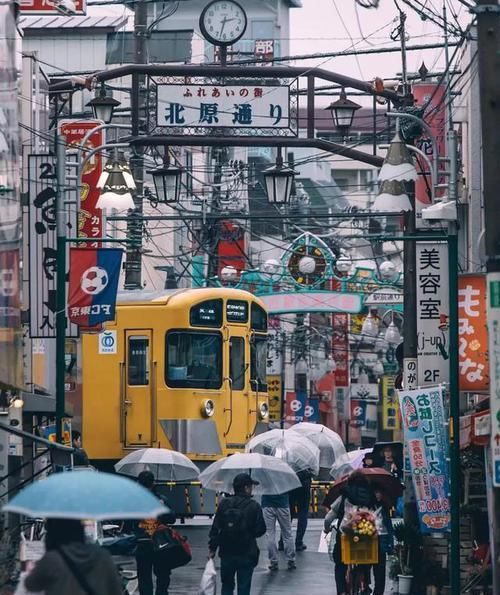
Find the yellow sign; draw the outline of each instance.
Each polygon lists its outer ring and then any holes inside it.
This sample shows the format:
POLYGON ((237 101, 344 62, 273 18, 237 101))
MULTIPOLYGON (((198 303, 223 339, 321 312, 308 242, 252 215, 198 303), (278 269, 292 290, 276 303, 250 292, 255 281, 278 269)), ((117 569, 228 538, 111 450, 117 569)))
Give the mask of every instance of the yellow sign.
POLYGON ((382 422, 383 430, 390 430, 394 431, 400 430, 400 419, 398 398, 394 386, 394 376, 383 376, 382 381, 382 411, 383 417, 382 422))
POLYGON ((280 375, 268 375, 267 377, 269 408, 269 421, 274 422, 280 422, 282 415, 282 379, 280 375))

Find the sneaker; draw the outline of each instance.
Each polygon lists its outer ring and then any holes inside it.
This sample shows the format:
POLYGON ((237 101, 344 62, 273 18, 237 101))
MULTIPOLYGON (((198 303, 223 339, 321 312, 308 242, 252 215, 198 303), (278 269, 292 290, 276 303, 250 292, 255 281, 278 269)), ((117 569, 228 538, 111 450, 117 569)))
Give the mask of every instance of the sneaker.
POLYGON ((296 564, 294 560, 289 560, 288 563, 288 570, 295 570, 297 568, 296 564))
POLYGON ((274 561, 270 562, 269 567, 268 567, 270 571, 277 571, 279 569, 278 564, 278 562, 272 562, 274 561))
POLYGON ((297 544, 295 548, 297 552, 298 551, 303 551, 307 549, 307 547, 306 545, 302 543, 303 544, 297 544))

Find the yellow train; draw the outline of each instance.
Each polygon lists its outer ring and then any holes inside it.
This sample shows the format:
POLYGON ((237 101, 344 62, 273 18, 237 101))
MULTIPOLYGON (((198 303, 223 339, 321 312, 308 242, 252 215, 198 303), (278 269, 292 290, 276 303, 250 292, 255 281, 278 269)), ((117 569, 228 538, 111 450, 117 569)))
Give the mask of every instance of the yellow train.
POLYGON ((108 467, 133 449, 158 446, 181 451, 198 463, 209 462, 231 453, 242 451, 249 437, 266 429, 268 416, 268 399, 266 382, 267 338, 267 313, 263 303, 249 292, 224 288, 199 288, 158 292, 127 292, 119 295, 115 322, 107 324, 103 333, 83 336, 83 378, 82 429, 89 458, 100 468, 108 467))

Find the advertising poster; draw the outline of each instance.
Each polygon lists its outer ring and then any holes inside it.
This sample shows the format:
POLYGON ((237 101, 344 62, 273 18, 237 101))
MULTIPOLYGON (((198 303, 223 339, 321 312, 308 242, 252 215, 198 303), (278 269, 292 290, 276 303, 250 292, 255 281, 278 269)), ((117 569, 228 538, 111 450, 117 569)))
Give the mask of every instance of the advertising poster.
POLYGON ((269 422, 280 422, 282 413, 282 382, 281 375, 267 375, 268 396, 269 404, 269 422))
POLYGON ((287 391, 285 397, 285 421, 289 426, 304 421, 304 416, 306 404, 307 394, 301 391, 296 392, 294 391, 287 391))
POLYGON ((447 462, 448 450, 448 438, 446 432, 442 387, 398 392, 404 431, 404 437, 410 464, 410 468, 415 492, 421 531, 426 533, 450 531, 449 475, 447 462))

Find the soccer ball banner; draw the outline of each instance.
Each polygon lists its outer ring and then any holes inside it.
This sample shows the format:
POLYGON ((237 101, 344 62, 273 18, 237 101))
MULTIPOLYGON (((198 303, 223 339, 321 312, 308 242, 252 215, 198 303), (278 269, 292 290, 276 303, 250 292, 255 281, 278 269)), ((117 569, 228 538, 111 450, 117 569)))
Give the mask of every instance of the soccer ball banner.
POLYGON ((117 291, 123 250, 114 248, 110 249, 70 248, 70 271, 68 309, 68 316, 71 322, 86 327, 92 327, 105 321, 114 319, 117 291))

